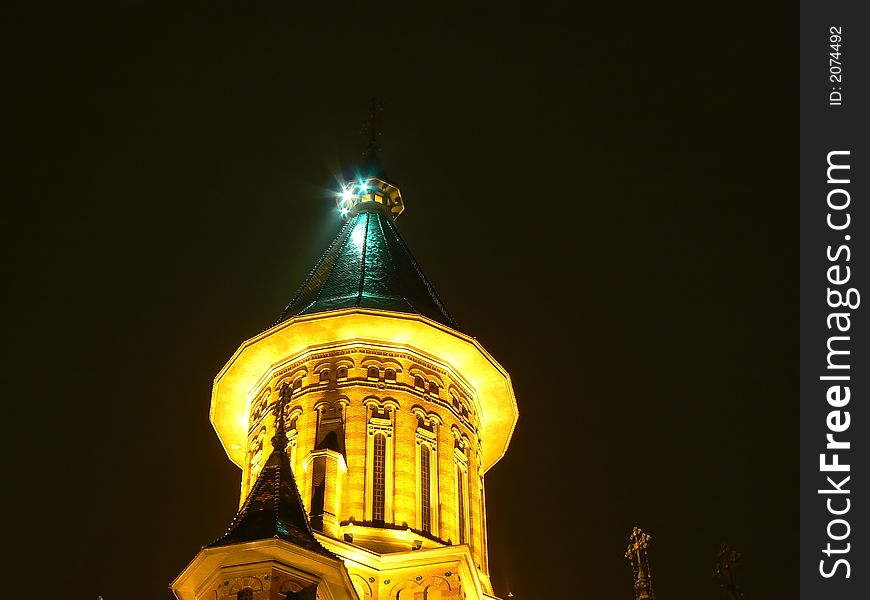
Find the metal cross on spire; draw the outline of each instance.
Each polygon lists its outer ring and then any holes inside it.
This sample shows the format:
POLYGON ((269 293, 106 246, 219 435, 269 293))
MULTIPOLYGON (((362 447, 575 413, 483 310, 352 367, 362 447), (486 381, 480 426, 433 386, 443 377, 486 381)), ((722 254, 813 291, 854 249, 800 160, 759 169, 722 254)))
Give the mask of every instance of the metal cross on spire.
POLYGON ((369 105, 369 112, 367 121, 362 131, 366 136, 366 146, 362 157, 367 160, 373 159, 379 155, 378 139, 381 134, 377 126, 377 119, 378 115, 383 109, 382 105, 378 102, 376 98, 372 98, 369 105))
POLYGON ((629 539, 629 544, 625 553, 625 557, 630 561, 633 573, 636 600, 654 600, 654 596, 651 579, 651 575, 647 550, 651 537, 638 527, 634 527, 629 539))
POLYGON ((292 398, 292 388, 288 382, 284 382, 280 390, 279 399, 273 404, 273 413, 275 417, 275 425, 276 429, 275 434, 271 439, 273 449, 276 451, 285 452, 288 441, 284 427, 284 412, 286 404, 292 398))

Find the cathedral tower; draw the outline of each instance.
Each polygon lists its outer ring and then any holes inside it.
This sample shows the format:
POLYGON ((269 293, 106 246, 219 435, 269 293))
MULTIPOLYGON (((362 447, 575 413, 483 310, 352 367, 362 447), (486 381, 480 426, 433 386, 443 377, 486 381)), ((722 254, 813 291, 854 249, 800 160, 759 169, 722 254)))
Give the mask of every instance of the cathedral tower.
POLYGON ((394 222, 405 206, 399 188, 390 182, 376 160, 369 160, 363 170, 344 185, 337 202, 346 222, 273 327, 243 343, 214 380, 210 418, 228 456, 242 471, 239 513, 225 536, 202 550, 172 585, 178 599, 252 600, 306 597, 418 600, 493 598, 488 572, 484 473, 505 454, 518 414, 509 375, 477 341, 460 331, 400 236, 394 222))

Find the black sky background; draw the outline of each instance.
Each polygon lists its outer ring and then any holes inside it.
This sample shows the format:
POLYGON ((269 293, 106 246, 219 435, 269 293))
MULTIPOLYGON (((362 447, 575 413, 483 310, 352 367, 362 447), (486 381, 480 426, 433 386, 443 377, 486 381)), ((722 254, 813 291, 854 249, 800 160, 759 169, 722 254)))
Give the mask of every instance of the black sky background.
POLYGON ((374 94, 381 99, 383 160, 407 201, 397 226, 463 331, 476 336, 512 375, 521 416, 508 455, 486 475, 492 578, 496 593, 522 599, 584 597, 631 600, 633 593, 624 547, 634 524, 651 532, 654 581, 660 600, 719 598, 711 573, 717 549, 724 540, 743 552, 742 583, 748 599, 795 596, 797 589, 797 76, 797 5, 792 3, 664 4, 635 2, 550 8, 541 3, 483 8, 226 2, 34 4, 13 12, 6 25, 7 170, 4 226, 7 314, 6 424, 8 449, 6 539, 14 555, 6 576, 23 573, 32 597, 129 599, 168 598, 167 585, 204 544, 221 534, 236 511, 240 474, 225 456, 207 418, 212 379, 240 343, 272 323, 338 229, 332 174, 358 157, 367 104, 374 94))

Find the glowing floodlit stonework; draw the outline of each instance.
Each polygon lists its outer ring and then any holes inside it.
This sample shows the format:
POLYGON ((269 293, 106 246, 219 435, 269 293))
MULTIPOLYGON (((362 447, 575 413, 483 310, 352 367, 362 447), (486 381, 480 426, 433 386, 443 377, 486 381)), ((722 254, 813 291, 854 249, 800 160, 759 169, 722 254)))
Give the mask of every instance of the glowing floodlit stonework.
POLYGON ((243 468, 247 449, 248 420, 249 408, 254 396, 270 374, 287 362, 311 350, 358 341, 367 341, 397 350, 412 349, 449 368, 468 383, 480 420, 480 437, 486 441, 483 456, 484 472, 505 454, 518 417, 518 411, 509 375, 476 340, 419 315, 360 309, 346 309, 338 311, 302 316, 281 324, 244 343, 216 377, 213 389, 210 418, 229 457, 236 465, 243 468))

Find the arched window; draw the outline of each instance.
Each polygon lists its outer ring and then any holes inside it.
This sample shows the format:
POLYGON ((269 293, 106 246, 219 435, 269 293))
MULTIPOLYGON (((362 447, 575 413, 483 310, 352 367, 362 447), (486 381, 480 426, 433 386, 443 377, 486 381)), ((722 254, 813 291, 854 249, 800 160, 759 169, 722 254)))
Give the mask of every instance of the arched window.
POLYGON ((421 479, 421 527, 423 532, 431 533, 431 451, 428 445, 421 443, 420 481, 421 479))
POLYGON ((312 492, 310 518, 311 528, 322 532, 323 526, 325 501, 326 473, 326 458, 323 456, 318 456, 314 458, 312 472, 312 492))
POLYGON ((385 371, 385 380, 395 382, 396 380, 396 373, 395 369, 389 368, 388 367, 385 371))
POLYGON ((252 588, 248 587, 241 589, 237 594, 237 600, 253 600, 254 592, 252 588))
POLYGON ((429 386, 429 390, 430 394, 437 397, 439 394, 439 387, 437 383, 433 381, 434 382, 430 382, 429 386))
POLYGON ((368 368, 367 375, 369 379, 379 379, 380 373, 378 368, 373 366, 372 366, 368 368))
POLYGON ((346 379, 348 376, 348 368, 343 366, 337 369, 337 379, 346 379))
POLYGON ((463 545, 466 541, 466 529, 465 500, 465 488, 463 478, 463 473, 460 467, 457 466, 456 472, 457 474, 457 507, 458 517, 459 543, 463 545))
POLYGON ((323 369, 320 373, 320 382, 329 382, 330 380, 330 374, 329 369, 323 369))
POLYGON ((425 389, 425 383, 424 379, 420 376, 419 375, 414 377, 414 384, 416 388, 425 389))
POLYGON ((384 523, 385 518, 385 493, 386 439, 385 435, 378 433, 374 437, 373 474, 373 521, 384 523))
POLYGON ((301 389, 302 385, 302 377, 300 377, 293 381, 293 390, 297 390, 301 389))

